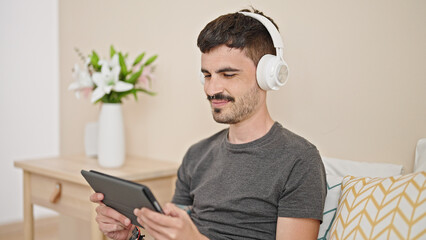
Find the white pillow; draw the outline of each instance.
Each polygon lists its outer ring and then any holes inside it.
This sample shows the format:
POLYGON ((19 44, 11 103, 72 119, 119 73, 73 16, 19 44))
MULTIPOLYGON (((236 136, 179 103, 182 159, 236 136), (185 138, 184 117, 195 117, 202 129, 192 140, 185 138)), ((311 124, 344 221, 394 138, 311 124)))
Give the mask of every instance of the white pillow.
POLYGON ((332 158, 322 157, 327 175, 327 194, 325 202, 323 217, 323 221, 319 228, 318 240, 324 240, 329 239, 330 234, 330 230, 335 218, 338 205, 338 201, 341 193, 341 185, 343 178, 348 175, 363 177, 367 176, 372 177, 385 177, 398 175, 402 174, 403 166, 394 164, 382 163, 373 163, 359 162, 332 158))
POLYGON ((324 157, 322 158, 325 168, 327 174, 344 177, 350 175, 360 177, 387 177, 392 176, 399 175, 403 174, 403 166, 401 165, 387 163, 365 162, 360 162, 348 160, 339 159, 324 157))
POLYGON ((339 176, 327 175, 327 194, 325 202, 323 217, 323 221, 320 227, 318 236, 318 240, 325 240, 329 238, 330 232, 331 227, 334 221, 338 205, 338 201, 340 196, 341 190, 341 185, 343 178, 339 176))
POLYGON ((424 139, 420 139, 417 144, 416 151, 415 159, 414 172, 426 171, 426 138, 422 138, 424 139))

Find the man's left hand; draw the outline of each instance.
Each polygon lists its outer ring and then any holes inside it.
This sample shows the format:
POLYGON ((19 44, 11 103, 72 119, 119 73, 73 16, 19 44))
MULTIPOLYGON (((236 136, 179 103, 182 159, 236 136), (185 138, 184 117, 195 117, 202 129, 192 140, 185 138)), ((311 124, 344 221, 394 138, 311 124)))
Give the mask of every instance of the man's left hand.
POLYGON ((202 240, 209 239, 201 234, 193 222, 187 212, 170 203, 164 205, 163 209, 164 215, 146 208, 139 209, 135 209, 133 213, 137 216, 137 220, 145 229, 151 236, 158 240, 166 240, 195 239, 193 240, 204 239, 202 240))

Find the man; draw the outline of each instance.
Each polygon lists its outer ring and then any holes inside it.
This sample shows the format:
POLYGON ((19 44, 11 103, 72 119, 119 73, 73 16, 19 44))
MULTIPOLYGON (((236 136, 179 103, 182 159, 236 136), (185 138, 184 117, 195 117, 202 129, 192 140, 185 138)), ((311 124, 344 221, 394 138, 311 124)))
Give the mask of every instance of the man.
MULTIPOLYGON (((270 34, 263 24, 254 18, 237 13, 222 16, 209 23, 201 32, 198 38, 198 45, 202 53, 202 72, 204 76, 204 90, 211 105, 214 120, 220 123, 229 124, 229 128, 197 143, 188 150, 178 171, 178 179, 176 183, 176 191, 171 204, 163 205, 164 215, 145 209, 135 209, 134 213, 145 230, 156 239, 316 239, 322 215, 326 192, 325 174, 321 159, 315 146, 273 121, 268 111, 266 103, 266 91, 260 88, 256 78, 258 63, 264 54, 275 54, 275 49, 270 34), (191 209, 190 214, 181 208, 191 209)), ((102 204, 103 194, 92 194, 91 201, 99 203, 97 221, 102 232, 112 239, 128 239, 135 228, 127 218, 102 204)), ((263 15, 260 11, 254 10, 258 14, 263 15)))

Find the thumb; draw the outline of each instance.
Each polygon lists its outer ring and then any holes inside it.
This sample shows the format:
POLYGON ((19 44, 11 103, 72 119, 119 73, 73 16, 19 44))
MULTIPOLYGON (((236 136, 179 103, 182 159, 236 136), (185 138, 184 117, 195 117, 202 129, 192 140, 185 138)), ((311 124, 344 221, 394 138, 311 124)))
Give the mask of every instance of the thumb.
POLYGON ((165 214, 166 215, 174 217, 178 217, 181 216, 182 212, 186 214, 187 213, 183 210, 179 208, 174 204, 170 203, 168 203, 164 205, 163 210, 165 214))

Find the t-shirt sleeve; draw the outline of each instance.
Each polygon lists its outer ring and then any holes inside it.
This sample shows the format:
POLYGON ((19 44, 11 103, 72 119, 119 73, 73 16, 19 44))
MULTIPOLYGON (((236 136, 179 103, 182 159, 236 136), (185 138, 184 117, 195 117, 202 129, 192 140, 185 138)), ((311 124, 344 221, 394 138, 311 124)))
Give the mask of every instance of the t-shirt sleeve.
POLYGON ((304 152, 298 157, 288 178, 280 197, 278 209, 278 216, 281 217, 308 218, 317 219, 322 221, 324 204, 326 195, 326 179, 324 167, 320 156, 317 149, 315 148, 304 152))
POLYGON ((187 168, 187 156, 185 156, 183 161, 181 165, 178 170, 177 175, 176 186, 174 195, 172 201, 174 204, 185 205, 189 206, 193 204, 193 200, 190 195, 190 178, 189 174, 187 174, 188 169, 187 168))

